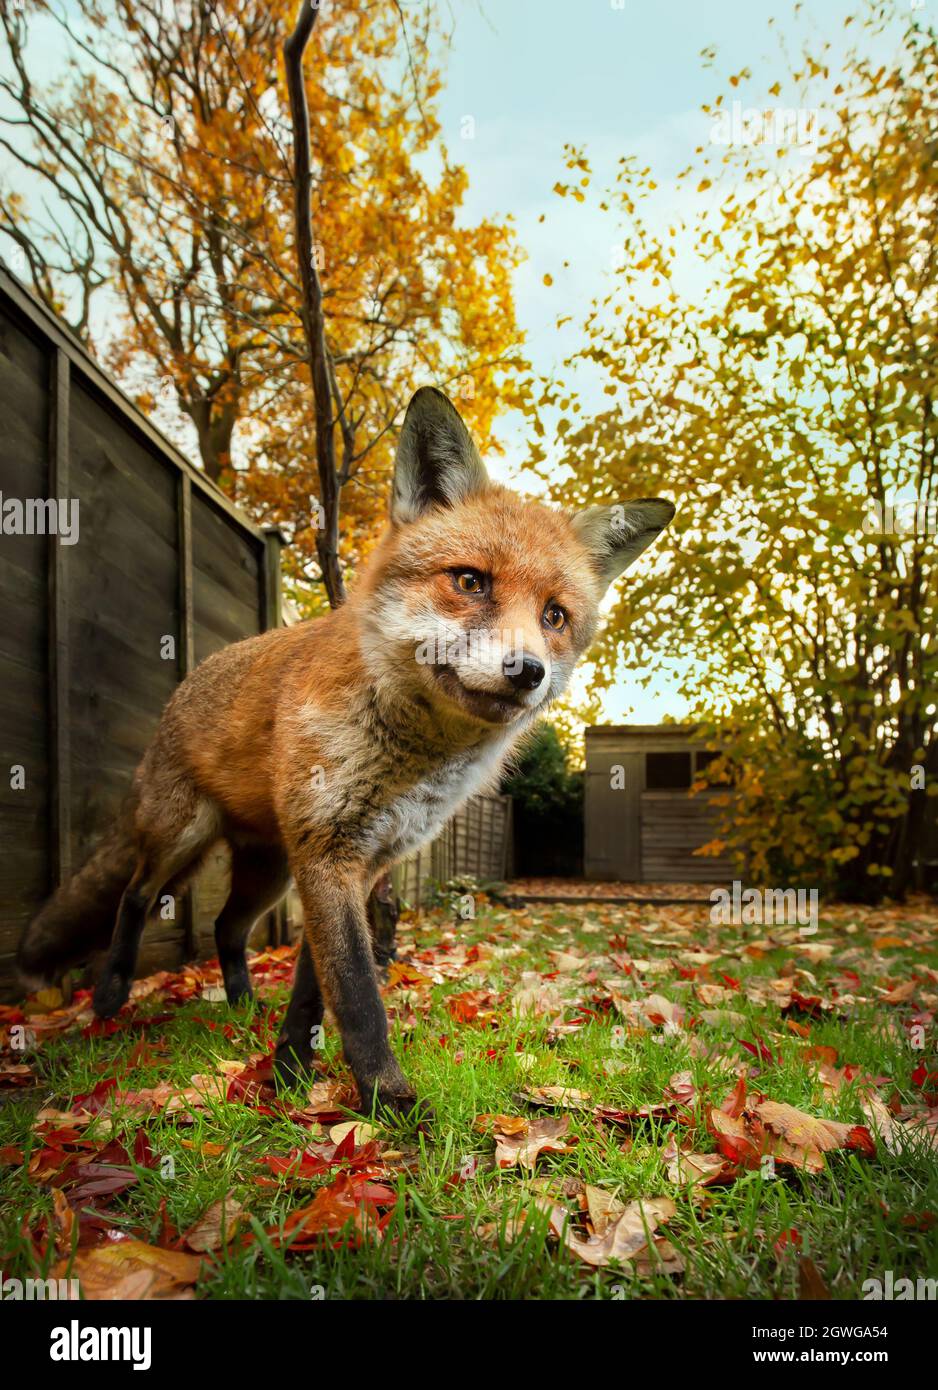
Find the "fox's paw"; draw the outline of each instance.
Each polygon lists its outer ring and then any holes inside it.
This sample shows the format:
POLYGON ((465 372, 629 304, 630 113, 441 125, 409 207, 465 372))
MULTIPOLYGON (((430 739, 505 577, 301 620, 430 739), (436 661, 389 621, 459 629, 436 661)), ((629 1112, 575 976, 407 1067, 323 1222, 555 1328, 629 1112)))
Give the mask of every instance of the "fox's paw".
POLYGON ((359 1082, 360 1108, 363 1113, 370 1114, 380 1121, 392 1126, 403 1125, 408 1128, 416 1128, 430 1123, 433 1118, 432 1110, 426 1102, 421 1100, 402 1076, 391 1078, 379 1079, 370 1085, 359 1082))
POLYGON ((105 973, 99 979, 94 991, 93 1000, 94 1013, 100 1018, 108 1019, 116 1015, 129 997, 132 984, 132 980, 114 973, 105 973))
POLYGON ((279 1090, 291 1089, 308 1081, 313 1065, 313 1052, 307 1041, 299 1045, 284 1036, 278 1042, 275 1053, 274 1070, 275 1084, 279 1090))
POLYGON ((234 976, 225 980, 226 999, 229 1005, 235 1007, 248 1004, 253 1000, 254 996, 249 977, 245 971, 244 975, 234 976))
POLYGON ((432 1127, 435 1117, 432 1108, 425 1100, 418 1098, 414 1092, 409 1090, 405 1093, 380 1091, 375 1095, 374 1116, 394 1128, 402 1127, 408 1130, 428 1130, 432 1127))

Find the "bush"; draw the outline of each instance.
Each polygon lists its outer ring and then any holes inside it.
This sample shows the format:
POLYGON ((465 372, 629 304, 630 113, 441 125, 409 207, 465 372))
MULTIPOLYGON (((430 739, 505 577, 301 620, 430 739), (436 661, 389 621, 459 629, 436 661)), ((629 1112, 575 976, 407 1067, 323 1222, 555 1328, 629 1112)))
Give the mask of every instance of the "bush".
POLYGON ((503 779, 501 790, 514 798, 514 844, 515 872, 520 876, 579 876, 582 872, 583 850, 583 773, 570 771, 567 752, 555 727, 542 722, 517 755, 512 769, 503 779))

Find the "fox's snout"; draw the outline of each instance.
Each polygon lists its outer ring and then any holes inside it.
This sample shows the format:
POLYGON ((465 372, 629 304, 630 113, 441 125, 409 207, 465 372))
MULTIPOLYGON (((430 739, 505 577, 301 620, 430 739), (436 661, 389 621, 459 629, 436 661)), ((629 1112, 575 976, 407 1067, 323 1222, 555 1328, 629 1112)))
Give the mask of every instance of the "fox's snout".
POLYGON ((543 684, 546 674, 546 667, 539 658, 523 651, 506 656, 503 661, 503 673, 511 685, 519 692, 535 691, 543 684))
POLYGON ((454 639, 452 626, 438 620, 440 630, 449 633, 449 640, 443 643, 436 662, 437 673, 454 677, 464 691, 495 697, 507 703, 507 709, 500 712, 501 720, 512 706, 519 712, 535 708, 547 694, 550 678, 550 658, 545 650, 538 651, 525 631, 459 630, 454 639))

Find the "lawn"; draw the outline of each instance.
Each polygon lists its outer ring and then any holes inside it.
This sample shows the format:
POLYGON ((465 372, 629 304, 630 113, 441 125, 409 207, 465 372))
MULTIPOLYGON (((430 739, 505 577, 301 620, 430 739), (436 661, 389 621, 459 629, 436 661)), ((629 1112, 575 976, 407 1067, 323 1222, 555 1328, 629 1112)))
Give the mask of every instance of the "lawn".
POLYGON ((218 970, 206 965, 139 981, 131 1003, 108 1025, 94 1021, 83 993, 67 1004, 54 993, 0 1012, 0 1183, 0 1264, 5 1278, 78 1277, 85 1296, 332 1299, 857 1298, 866 1279, 938 1277, 936 1135, 938 1084, 932 1017, 938 991, 937 912, 926 900, 883 911, 831 906, 813 936, 793 926, 711 926, 708 905, 505 908, 482 898, 471 921, 442 909, 402 923, 386 995, 398 1057, 434 1113, 431 1122, 353 1127, 355 1098, 329 1018, 315 1084, 278 1097, 269 1079, 271 1046, 288 991, 290 963, 286 950, 261 952, 251 962, 258 999, 237 1012, 218 1000, 218 970))

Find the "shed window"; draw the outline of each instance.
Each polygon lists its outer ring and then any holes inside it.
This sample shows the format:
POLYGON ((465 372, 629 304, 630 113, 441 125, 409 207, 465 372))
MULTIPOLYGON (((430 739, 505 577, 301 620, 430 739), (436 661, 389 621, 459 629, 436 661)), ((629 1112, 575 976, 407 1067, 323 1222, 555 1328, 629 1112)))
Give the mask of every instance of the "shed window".
POLYGON ((689 789, 692 781, 690 752, 661 752, 646 754, 646 789, 653 790, 689 789))

